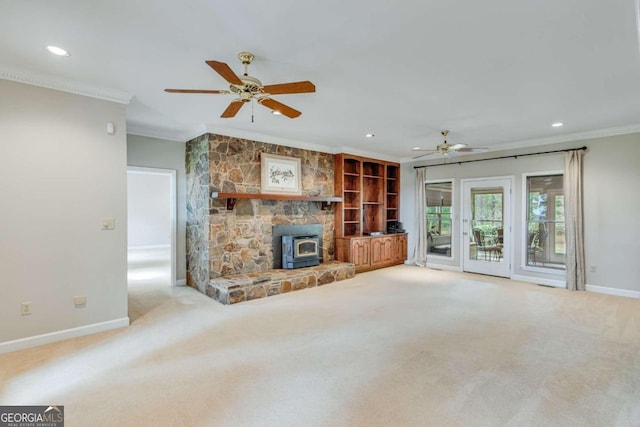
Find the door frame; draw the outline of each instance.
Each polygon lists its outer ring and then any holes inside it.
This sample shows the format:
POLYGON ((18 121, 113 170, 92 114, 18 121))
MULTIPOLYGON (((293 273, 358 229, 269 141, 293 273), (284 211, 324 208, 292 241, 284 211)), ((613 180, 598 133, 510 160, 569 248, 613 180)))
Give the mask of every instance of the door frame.
MULTIPOLYGON (((460 180, 460 218, 459 225, 460 233, 459 235, 461 260, 460 264, 462 271, 467 271, 480 274, 496 275, 500 277, 512 278, 514 268, 514 264, 513 260, 514 254, 513 224, 514 212, 514 202, 513 191, 515 183, 515 175, 507 176, 467 178, 460 180), (467 209, 467 205, 465 201, 467 191, 465 187, 469 184, 486 182, 488 187, 493 186, 489 183, 493 181, 502 181, 502 184, 508 183, 508 193, 503 198, 503 260, 508 263, 507 267, 504 271, 506 275, 500 274, 482 273, 467 270, 469 263, 468 256, 468 245, 465 245, 465 238, 470 239, 468 227, 467 226, 470 219, 466 218, 467 209)), ((499 185, 492 185, 495 187, 499 185)))
POLYGON ((177 286, 177 216, 177 171, 172 169, 168 169, 134 166, 127 166, 127 174, 131 173, 170 176, 170 220, 171 224, 170 237, 170 251, 171 265, 170 278, 171 286, 173 287, 177 286))

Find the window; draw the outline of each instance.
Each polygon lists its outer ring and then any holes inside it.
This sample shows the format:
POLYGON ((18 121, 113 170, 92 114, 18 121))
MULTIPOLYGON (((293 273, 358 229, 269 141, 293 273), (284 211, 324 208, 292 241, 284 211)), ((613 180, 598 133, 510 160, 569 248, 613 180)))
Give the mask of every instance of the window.
POLYGON ((565 269, 565 228, 563 182, 563 174, 556 175, 528 176, 526 184, 527 192, 527 231, 526 266, 532 266, 561 269, 565 269))
POLYGON ((452 214, 452 189, 453 185, 451 181, 445 182, 435 182, 425 184, 426 199, 427 243, 427 253, 432 255, 451 256, 452 214))

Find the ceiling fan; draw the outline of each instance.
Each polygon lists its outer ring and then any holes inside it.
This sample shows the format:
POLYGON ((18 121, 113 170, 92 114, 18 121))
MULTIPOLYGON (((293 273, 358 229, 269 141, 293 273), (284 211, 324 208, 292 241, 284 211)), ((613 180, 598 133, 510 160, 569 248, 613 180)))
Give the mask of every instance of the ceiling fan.
POLYGON ((309 81, 303 81, 269 85, 263 85, 260 80, 248 74, 248 65, 254 60, 254 55, 248 52, 239 52, 238 57, 244 66, 244 75, 238 76, 226 63, 210 60, 205 62, 229 83, 229 90, 170 89, 165 89, 165 92, 174 93, 209 94, 235 94, 239 97, 234 99, 222 114, 221 118, 230 118, 235 116, 243 105, 255 99, 260 104, 274 111, 293 119, 301 115, 301 112, 271 98, 270 95, 305 93, 315 92, 315 85, 309 81))
POLYGON ((414 151, 423 151, 426 153, 416 156, 412 157, 412 159, 416 159, 438 153, 446 157, 456 156, 455 155, 460 152, 484 152, 488 151, 488 148, 470 147, 465 144, 451 144, 447 142, 447 136, 449 132, 448 130, 444 130, 440 132, 444 138, 443 144, 437 145, 435 150, 430 150, 414 149, 414 151))

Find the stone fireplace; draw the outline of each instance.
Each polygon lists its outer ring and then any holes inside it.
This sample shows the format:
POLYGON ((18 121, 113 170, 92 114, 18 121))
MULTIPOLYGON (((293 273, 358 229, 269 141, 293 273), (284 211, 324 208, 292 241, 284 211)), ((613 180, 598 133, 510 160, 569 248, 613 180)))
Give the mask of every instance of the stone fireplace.
POLYGON ((265 153, 282 155, 301 159, 302 185, 302 195, 325 196, 334 196, 334 167, 332 154, 212 134, 205 134, 186 143, 187 193, 187 284, 204 293, 210 280, 218 277, 258 273, 273 270, 276 257, 273 232, 274 226, 314 225, 320 227, 321 256, 325 263, 334 260, 335 235, 334 210, 322 210, 319 203, 306 201, 262 200, 238 199, 234 209, 227 211, 225 199, 211 199, 210 192, 251 193, 260 193, 260 153, 265 153))

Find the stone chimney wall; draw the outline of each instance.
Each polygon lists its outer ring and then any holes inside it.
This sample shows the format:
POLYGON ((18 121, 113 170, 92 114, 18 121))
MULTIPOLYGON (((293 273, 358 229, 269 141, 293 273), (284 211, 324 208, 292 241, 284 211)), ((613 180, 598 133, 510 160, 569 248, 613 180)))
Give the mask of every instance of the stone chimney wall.
POLYGON ((325 261, 334 260, 335 232, 334 213, 332 209, 323 211, 318 202, 238 199, 234 210, 227 210, 225 199, 213 199, 209 198, 210 192, 260 193, 261 182, 260 154, 264 152, 301 159, 302 195, 325 196, 334 196, 334 163, 332 154, 213 134, 209 134, 187 142, 188 210, 202 205, 201 187, 191 183, 200 182, 206 174, 190 176, 203 169, 200 165, 208 164, 208 210, 205 216, 201 209, 196 209, 194 215, 188 215, 187 258, 187 283, 203 292, 210 278, 270 270, 273 266, 272 225, 293 224, 323 224, 323 256, 325 261), (208 142, 208 151, 204 154, 201 143, 204 136, 208 142), (207 269, 210 276, 205 279, 202 273, 207 269), (206 268, 202 265, 205 258, 208 262, 206 268))

